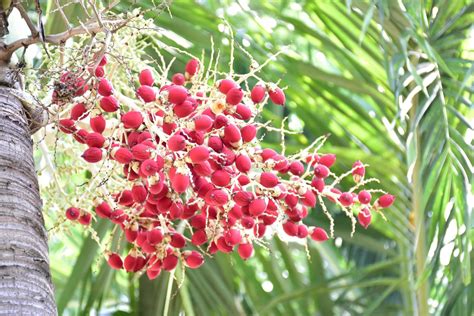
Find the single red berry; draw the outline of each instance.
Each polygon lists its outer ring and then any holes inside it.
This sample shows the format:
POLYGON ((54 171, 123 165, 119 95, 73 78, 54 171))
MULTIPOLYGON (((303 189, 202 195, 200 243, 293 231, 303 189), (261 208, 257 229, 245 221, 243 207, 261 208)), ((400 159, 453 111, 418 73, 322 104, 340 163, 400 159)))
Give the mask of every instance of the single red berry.
POLYGON ((230 182, 231 181, 231 177, 229 173, 223 170, 217 170, 212 174, 211 178, 211 182, 217 186, 223 187, 227 186, 230 182))
POLYGON ((241 88, 239 87, 234 87, 236 88, 231 88, 226 94, 226 102, 231 105, 236 105, 242 101, 243 97, 243 92, 241 88))
POLYGON ((209 204, 213 206, 221 206, 225 205, 228 201, 229 197, 227 193, 225 191, 218 189, 213 189, 208 192, 205 197, 205 201, 209 204))
POLYGON ((95 76, 100 78, 104 76, 105 75, 105 71, 103 67, 102 66, 98 66, 98 68, 97 66, 94 72, 95 76))
POLYGON ((185 74, 187 78, 190 78, 194 76, 197 72, 199 68, 199 61, 196 59, 192 59, 188 61, 185 67, 185 74))
POLYGON ((156 93, 155 89, 151 87, 146 85, 141 85, 137 90, 137 95, 146 103, 154 102, 156 99, 156 93))
POLYGON ((361 190, 358 195, 358 199, 361 204, 369 204, 371 200, 371 196, 370 192, 369 192, 365 190, 361 190))
POLYGON ((299 225, 298 224, 298 228, 297 237, 302 238, 306 238, 308 235, 309 234, 307 226, 303 224, 299 225))
POLYGON ((276 88, 274 89, 270 89, 269 92, 269 96, 272 102, 278 105, 284 105, 286 100, 286 98, 284 93, 280 88, 276 88))
POLYGON ((253 115, 252 110, 247 106, 241 103, 239 103, 236 107, 235 114, 234 112, 234 117, 235 117, 241 120, 249 120, 253 115))
POLYGON ((251 162, 250 158, 246 155, 244 154, 242 154, 236 157, 235 164, 236 168, 241 172, 246 173, 251 169, 251 162))
POLYGON ((258 216, 264 213, 267 208, 267 202, 262 198, 258 198, 251 201, 251 203, 249 205, 249 213, 253 216, 258 216))
POLYGON ((80 216, 78 220, 80 224, 85 225, 83 226, 88 226, 91 222, 92 218, 92 215, 89 213, 84 213, 84 214, 80 216))
POLYGON ((319 158, 319 163, 329 168, 333 166, 336 160, 336 155, 334 154, 325 154, 319 158))
POLYGON ((207 238, 205 230, 201 229, 203 230, 198 230, 194 232, 191 239, 191 243, 195 245, 195 246, 199 246, 203 244, 207 241, 207 238))
POLYGON ((127 148, 121 147, 116 147, 112 149, 111 154, 112 158, 116 160, 118 162, 122 164, 126 164, 130 163, 133 159, 133 154, 127 148))
POLYGON ((102 151, 100 148, 92 147, 84 151, 84 152, 81 156, 84 160, 90 163, 96 163, 102 160, 102 151))
POLYGON ((124 125, 125 128, 136 129, 138 129, 143 122, 143 118, 142 114, 138 111, 130 111, 122 115, 121 120, 124 125))
POLYGON ((72 120, 81 120, 87 117, 87 108, 84 103, 77 103, 71 110, 71 115, 70 115, 72 120))
POLYGON ((291 221, 286 221, 282 226, 283 229, 287 235, 294 237, 298 235, 298 225, 295 223, 291 221))
POLYGON ((101 115, 99 115, 90 119, 90 124, 91 128, 94 132, 101 133, 105 130, 106 126, 106 122, 103 116, 101 115))
POLYGON ((251 217, 250 216, 246 216, 244 215, 241 219, 241 223, 244 228, 249 229, 253 228, 255 224, 255 220, 251 217))
POLYGON ((103 55, 99 63, 99 66, 104 66, 106 65, 108 61, 106 55, 103 55))
POLYGON ((70 119, 61 119, 59 122, 59 129, 63 132, 67 134, 71 134, 73 133, 77 130, 74 120, 70 119))
POLYGON ((189 156, 192 162, 196 164, 202 163, 203 162, 209 159, 209 154, 210 156, 209 150, 207 147, 203 146, 199 146, 195 147, 189 151, 189 156))
POLYGON ((145 69, 141 71, 139 75, 139 81, 141 85, 152 86, 153 86, 154 82, 154 80, 152 72, 150 69, 145 69))
POLYGON ((178 192, 176 193, 181 193, 185 192, 187 188, 188 188, 190 183, 190 179, 188 175, 180 174, 181 173, 177 173, 170 179, 171 181, 171 185, 174 191, 178 192))
POLYGON ((190 101, 189 100, 185 100, 184 102, 180 104, 176 104, 173 108, 173 111, 177 117, 183 118, 190 115, 190 114, 194 112, 195 108, 195 102, 194 104, 190 101))
POLYGON ((143 161, 140 166, 140 172, 146 176, 148 177, 154 175, 158 170, 159 169, 157 163, 152 159, 147 159, 143 161))
POLYGON ((260 179, 259 181, 264 187, 268 188, 272 188, 279 184, 279 180, 278 178, 274 173, 270 172, 264 172, 260 175, 260 179))
POLYGON ((245 260, 253 256, 254 250, 253 244, 249 243, 243 243, 239 245, 238 249, 238 253, 241 258, 245 260))
POLYGON ((138 184, 137 184, 132 187, 132 194, 133 200, 137 203, 142 203, 146 200, 148 193, 148 192, 145 186, 138 184))
POLYGON ((89 133, 84 129, 81 129, 77 131, 73 134, 73 136, 79 143, 84 144, 86 143, 86 138, 89 133))
POLYGON ((264 100, 266 92, 266 88, 261 84, 256 84, 251 91, 251 99, 255 104, 260 103, 264 100))
POLYGON ((206 115, 200 115, 194 118, 194 122, 195 130, 198 131, 205 131, 209 130, 212 126, 214 122, 214 120, 210 117, 206 115))
POLYGON ((150 151, 152 148, 148 146, 143 143, 133 146, 131 149, 132 154, 134 159, 139 161, 143 161, 148 159, 151 157, 151 153, 150 151))
POLYGON ((94 132, 90 133, 88 133, 85 140, 86 144, 90 147, 93 147, 102 148, 105 142, 105 138, 102 134, 94 132))
POLYGON ((162 268, 167 271, 171 271, 176 268, 176 267, 178 263, 178 258, 176 255, 172 254, 167 256, 163 259, 162 268))
POLYGON ((178 85, 184 85, 185 81, 186 80, 184 75, 181 73, 177 73, 172 76, 172 80, 173 84, 178 85))
POLYGON ((315 176, 312 180, 311 185, 316 191, 320 193, 323 192, 325 185, 324 180, 323 178, 319 178, 315 176))
POLYGON ((386 208, 390 207, 393 203, 395 199, 395 196, 389 194, 385 194, 385 195, 380 196, 376 203, 376 205, 382 208, 386 208))
POLYGON ((123 268, 123 262, 120 256, 116 253, 110 253, 108 257, 108 263, 110 267, 114 269, 119 270, 123 268))
POLYGON ((135 254, 136 253, 129 253, 125 258, 123 262, 123 265, 125 269, 127 272, 131 272, 134 271, 137 264, 137 258, 135 254))
POLYGON ((272 158, 277 154, 275 150, 269 148, 264 148, 260 154, 264 162, 271 158, 272 158))
POLYGON ((352 205, 353 203, 353 197, 352 193, 346 192, 345 192, 341 194, 338 199, 341 204, 345 207, 348 207, 352 205))
POLYGON ((239 244, 242 239, 242 237, 240 231, 237 229, 228 229, 224 234, 224 239, 226 243, 230 246, 234 246, 238 244, 239 244))
POLYGON ((228 124, 224 129, 224 140, 228 142, 229 143, 236 143, 240 141, 241 139, 241 134, 239 129, 236 125, 232 124, 228 124))
POLYGON ((256 126, 252 124, 245 126, 241 129, 242 140, 247 143, 247 142, 251 142, 254 138, 255 139, 257 132, 256 126))
POLYGON ((314 174, 316 177, 324 179, 325 178, 329 176, 329 172, 330 172, 328 167, 323 164, 319 164, 315 166, 314 170, 314 174))
POLYGON ((104 96, 104 97, 111 96, 113 92, 113 87, 110 81, 105 78, 101 78, 99 81, 98 87, 98 91, 99 95, 104 96))
POLYGON ((79 218, 81 213, 79 209, 74 207, 69 207, 66 211, 66 215, 67 219, 72 220, 70 221, 77 220, 79 218))
POLYGON ((174 85, 168 88, 168 101, 171 103, 176 104, 180 104, 184 102, 187 98, 188 97, 188 93, 187 89, 181 86, 174 85))
POLYGON ((233 197, 234 202, 238 205, 244 207, 242 206, 246 206, 250 204, 254 198, 252 193, 247 191, 238 191, 233 197))
POLYGON ((356 183, 360 182, 360 180, 362 180, 365 174, 365 168, 361 161, 357 161, 353 164, 352 168, 353 170, 352 172, 353 178, 356 183))
POLYGON ((315 207, 316 205, 316 196, 311 190, 307 190, 306 192, 301 199, 301 203, 306 206, 311 207, 315 207))
POLYGON ((169 138, 167 145, 170 150, 175 152, 180 151, 184 149, 186 145, 186 142, 184 137, 178 134, 176 134, 169 138))
POLYGON ((297 176, 301 176, 304 172, 304 165, 299 161, 294 161, 290 164, 289 169, 289 171, 293 174, 297 176))
POLYGON ((95 207, 95 211, 98 216, 102 218, 110 218, 110 217, 112 213, 112 209, 108 203, 104 201, 105 202, 102 202, 95 207))
POLYGON ((312 239, 316 241, 321 242, 325 241, 329 239, 329 237, 325 230, 324 229, 319 227, 315 227, 310 231, 310 235, 312 239))
POLYGON ((365 208, 361 209, 358 215, 358 220, 361 226, 362 226, 366 229, 367 229, 371 222, 371 213, 369 209, 368 208, 365 208))
POLYGON ((99 102, 101 108, 106 112, 112 113, 113 112, 117 111, 119 108, 119 103, 117 99, 113 96, 108 96, 101 98, 99 102))
POLYGON ((201 254, 196 251, 192 250, 194 251, 185 251, 183 252, 184 262, 186 266, 192 269, 195 269, 200 267, 204 262, 204 258, 201 254))

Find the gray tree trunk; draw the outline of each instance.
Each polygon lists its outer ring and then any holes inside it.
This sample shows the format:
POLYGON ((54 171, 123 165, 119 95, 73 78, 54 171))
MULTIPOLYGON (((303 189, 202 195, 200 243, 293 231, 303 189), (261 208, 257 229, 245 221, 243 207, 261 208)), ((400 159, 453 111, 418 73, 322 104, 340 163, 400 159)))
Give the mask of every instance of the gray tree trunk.
POLYGON ((49 266, 47 236, 41 211, 42 206, 34 164, 32 144, 27 116, 20 100, 12 94, 10 90, 0 83, 0 315, 57 315, 49 266))

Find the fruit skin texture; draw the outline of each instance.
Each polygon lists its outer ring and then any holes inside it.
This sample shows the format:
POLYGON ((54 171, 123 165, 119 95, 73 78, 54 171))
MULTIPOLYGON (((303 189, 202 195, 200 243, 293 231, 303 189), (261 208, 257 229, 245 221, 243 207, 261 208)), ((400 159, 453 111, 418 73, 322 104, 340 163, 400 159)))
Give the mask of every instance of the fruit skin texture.
POLYGON ((367 191, 364 190, 360 191, 358 195, 358 199, 361 204, 366 204, 370 203, 371 198, 371 194, 367 191))
POLYGON ((146 85, 142 85, 137 89, 137 93, 140 98, 146 103, 152 102, 156 100, 156 94, 155 90, 151 87, 146 85))
POLYGON ((106 127, 106 122, 103 116, 101 115, 99 115, 90 119, 90 125, 93 131, 102 134, 106 127))
POLYGON ((183 254, 186 266, 192 269, 196 269, 200 267, 204 262, 204 259, 202 255, 196 251, 185 251, 183 254))
POLYGON ((102 151, 100 148, 92 147, 90 148, 89 148, 83 153, 81 157, 85 160, 90 163, 96 163, 102 160, 102 151))
POLYGON ((175 85, 168 88, 168 101, 171 103, 176 104, 180 104, 184 102, 186 100, 187 96, 187 91, 184 87, 175 85))
POLYGON ((101 78, 99 82, 98 89, 98 93, 102 96, 106 97, 112 95, 113 91, 113 89, 112 85, 109 80, 105 79, 106 78, 101 78))
POLYGON ((265 97, 266 91, 265 87, 263 85, 259 84, 256 84, 251 91, 251 100, 255 103, 259 103, 263 101, 265 97))
POLYGON ((241 88, 237 87, 229 90, 226 95, 226 101, 228 104, 235 105, 239 104, 242 100, 243 96, 243 92, 241 88))
POLYGON ((105 112, 107 112, 111 113, 117 111, 119 108, 119 103, 117 99, 113 96, 107 96, 102 98, 99 100, 100 106, 105 112))
POLYGON ((121 120, 124 125, 125 128, 136 129, 143 123, 143 118, 141 113, 137 111, 130 111, 121 116, 121 120))
POLYGON ((279 180, 277 176, 271 172, 263 172, 260 176, 260 182, 264 187, 268 188, 272 188, 276 186, 279 182, 279 180))
POLYGON ((241 258, 245 260, 253 256, 254 250, 254 248, 252 244, 250 243, 241 243, 238 248, 238 253, 241 258))
POLYGON ((114 253, 111 253, 108 258, 108 263, 110 267, 114 269, 119 270, 123 268, 123 262, 121 258, 118 254, 114 253))
POLYGON ((203 146, 199 146, 194 148, 189 152, 189 156, 193 163, 201 163, 209 159, 209 151, 207 147, 203 146))
POLYGON ((66 215, 67 219, 71 220, 72 221, 76 220, 80 217, 81 211, 80 213, 80 209, 73 207, 69 207, 66 211, 66 215))
POLYGON ((358 215, 358 220, 361 226, 362 226, 366 229, 367 229, 371 222, 371 213, 369 209, 368 208, 365 208, 361 209, 358 215))
POLYGON ((270 89, 269 92, 269 96, 272 102, 278 105, 284 105, 286 100, 286 98, 284 93, 280 88, 276 88, 274 89, 270 89))
POLYGON ((194 76, 197 72, 199 68, 199 61, 196 59, 192 59, 188 61, 185 67, 185 70, 187 77, 190 77, 194 76))

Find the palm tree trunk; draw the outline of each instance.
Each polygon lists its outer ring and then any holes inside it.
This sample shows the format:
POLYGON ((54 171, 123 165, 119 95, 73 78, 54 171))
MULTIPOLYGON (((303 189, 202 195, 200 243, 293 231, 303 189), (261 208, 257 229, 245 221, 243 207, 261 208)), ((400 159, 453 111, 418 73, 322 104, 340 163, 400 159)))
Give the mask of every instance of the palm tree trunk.
MULTIPOLYGON (((0 78, 0 241, 0 310, 2 314, 13 315, 57 315, 49 266, 47 236, 41 211, 42 205, 34 165, 32 143, 27 117, 20 100, 11 93, 12 89, 5 86, 5 78, 0 78)), ((5 74, 5 67, 0 65, 1 69, 0 74, 5 74)))

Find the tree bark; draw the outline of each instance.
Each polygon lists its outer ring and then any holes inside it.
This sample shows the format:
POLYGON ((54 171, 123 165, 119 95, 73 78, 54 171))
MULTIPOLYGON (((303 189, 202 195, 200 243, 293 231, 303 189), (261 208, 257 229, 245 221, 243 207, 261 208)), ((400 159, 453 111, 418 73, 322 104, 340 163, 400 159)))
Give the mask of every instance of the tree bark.
POLYGON ((49 266, 47 236, 41 211, 42 206, 34 164, 32 143, 27 116, 19 99, 12 94, 10 89, 0 85, 0 252, 0 314, 11 315, 57 315, 49 266))

